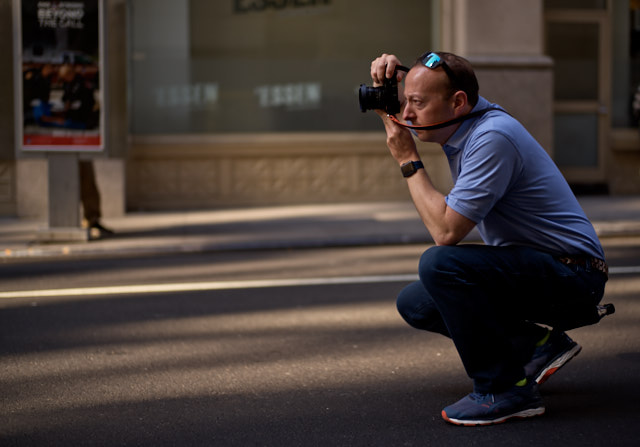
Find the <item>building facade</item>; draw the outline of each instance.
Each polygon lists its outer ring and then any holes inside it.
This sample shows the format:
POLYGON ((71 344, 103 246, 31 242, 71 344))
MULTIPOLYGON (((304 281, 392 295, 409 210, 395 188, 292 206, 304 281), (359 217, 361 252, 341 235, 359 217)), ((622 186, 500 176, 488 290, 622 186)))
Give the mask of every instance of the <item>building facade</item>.
MULTIPOLYGON (((397 54, 406 65, 426 50, 452 51, 468 58, 476 68, 482 95, 514 114, 550 153, 576 191, 640 194, 640 133, 633 100, 640 81, 640 0, 409 0, 398 2, 371 0, 104 0, 104 72, 105 151, 78 157, 94 159, 105 217, 138 210, 172 210, 284 204, 389 200, 408 200, 406 187, 386 149, 385 135, 376 115, 359 111, 357 93, 360 83, 369 84, 370 61, 383 52, 397 54)), ((17 149, 15 124, 13 0, 0 0, 0 59, 0 180, 0 214, 39 218, 47 214, 49 197, 49 153, 17 149)), ((438 146, 421 144, 420 150, 435 184, 444 192, 451 186, 447 165, 438 146)))

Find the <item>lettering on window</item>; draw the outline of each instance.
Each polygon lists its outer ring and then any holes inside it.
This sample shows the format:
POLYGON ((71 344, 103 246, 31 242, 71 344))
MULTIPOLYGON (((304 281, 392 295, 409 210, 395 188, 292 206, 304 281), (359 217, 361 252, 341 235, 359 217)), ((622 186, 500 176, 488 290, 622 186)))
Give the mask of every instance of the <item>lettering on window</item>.
POLYGON ((282 107, 290 109, 308 109, 320 107, 321 101, 321 84, 312 82, 310 83, 292 83, 286 84, 264 85, 256 87, 254 91, 258 98, 258 103, 261 108, 275 108, 282 107))
POLYGON ((155 89, 156 106, 160 108, 182 107, 187 106, 194 108, 203 108, 213 106, 217 104, 219 100, 219 87, 217 83, 198 83, 194 84, 161 86, 155 89))

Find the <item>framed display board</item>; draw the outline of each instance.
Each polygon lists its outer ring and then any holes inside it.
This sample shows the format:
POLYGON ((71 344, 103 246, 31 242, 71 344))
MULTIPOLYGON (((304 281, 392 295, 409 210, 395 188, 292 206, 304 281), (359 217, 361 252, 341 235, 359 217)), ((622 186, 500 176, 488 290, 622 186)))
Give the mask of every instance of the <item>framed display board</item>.
POLYGON ((104 147, 105 112, 104 96, 103 0, 46 1, 38 0, 14 0, 14 50, 16 139, 19 151, 101 151, 104 147))

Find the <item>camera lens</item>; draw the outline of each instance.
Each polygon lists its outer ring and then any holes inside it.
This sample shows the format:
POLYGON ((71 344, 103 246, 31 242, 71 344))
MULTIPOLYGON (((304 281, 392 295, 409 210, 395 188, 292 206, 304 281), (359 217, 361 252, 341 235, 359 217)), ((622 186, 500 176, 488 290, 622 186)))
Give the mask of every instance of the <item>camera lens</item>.
POLYGON ((366 112, 368 110, 380 109, 384 109, 385 105, 383 99, 383 87, 368 87, 364 84, 361 84, 359 91, 359 100, 360 108, 362 112, 366 112))
POLYGON ((377 109, 384 110, 389 114, 394 114, 400 112, 400 104, 398 100, 398 89, 395 74, 392 78, 386 79, 381 87, 368 87, 363 84, 360 86, 359 95, 360 108, 362 112, 369 110, 373 110, 377 109))

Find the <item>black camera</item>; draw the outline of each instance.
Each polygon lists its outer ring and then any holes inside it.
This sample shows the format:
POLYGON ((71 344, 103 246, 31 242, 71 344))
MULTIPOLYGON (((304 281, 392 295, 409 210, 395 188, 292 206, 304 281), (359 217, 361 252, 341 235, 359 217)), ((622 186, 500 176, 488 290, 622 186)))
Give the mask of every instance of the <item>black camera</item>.
POLYGON ((396 73, 389 79, 385 78, 382 86, 378 87, 368 87, 364 84, 360 84, 359 95, 359 102, 361 111, 380 109, 391 115, 398 113, 400 110, 400 103, 398 99, 398 91, 397 74, 396 73))

